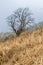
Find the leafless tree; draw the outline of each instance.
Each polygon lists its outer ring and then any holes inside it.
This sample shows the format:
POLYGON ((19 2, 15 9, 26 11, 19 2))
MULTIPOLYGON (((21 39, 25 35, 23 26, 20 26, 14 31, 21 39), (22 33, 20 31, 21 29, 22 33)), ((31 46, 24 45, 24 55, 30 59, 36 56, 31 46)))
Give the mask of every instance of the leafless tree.
POLYGON ((9 25, 12 29, 17 35, 21 33, 22 31, 26 30, 27 26, 29 26, 29 23, 30 25, 33 21, 33 18, 31 17, 32 13, 30 12, 29 8, 18 8, 13 14, 7 17, 7 21, 9 25))

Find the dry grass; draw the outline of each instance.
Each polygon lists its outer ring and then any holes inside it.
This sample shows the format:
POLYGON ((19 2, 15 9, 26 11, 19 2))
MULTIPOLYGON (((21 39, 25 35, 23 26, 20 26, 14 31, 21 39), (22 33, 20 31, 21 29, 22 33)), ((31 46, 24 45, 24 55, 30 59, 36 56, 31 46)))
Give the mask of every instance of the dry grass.
POLYGON ((0 42, 0 65, 43 65, 42 63, 43 59, 43 29, 38 29, 34 30, 34 31, 30 33, 26 32, 24 32, 18 37, 14 37, 3 42, 0 42))

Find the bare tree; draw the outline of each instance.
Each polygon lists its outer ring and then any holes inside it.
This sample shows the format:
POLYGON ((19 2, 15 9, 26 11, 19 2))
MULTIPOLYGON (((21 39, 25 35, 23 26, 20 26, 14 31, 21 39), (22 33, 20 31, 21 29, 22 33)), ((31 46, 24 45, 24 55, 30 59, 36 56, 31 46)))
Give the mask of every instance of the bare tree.
POLYGON ((29 8, 18 8, 14 13, 7 18, 7 20, 9 24, 9 25, 12 29, 17 35, 21 33, 21 32, 25 30, 25 27, 26 29, 28 25, 29 27, 29 23, 30 25, 33 21, 33 18, 31 17, 32 13, 30 12, 29 8))

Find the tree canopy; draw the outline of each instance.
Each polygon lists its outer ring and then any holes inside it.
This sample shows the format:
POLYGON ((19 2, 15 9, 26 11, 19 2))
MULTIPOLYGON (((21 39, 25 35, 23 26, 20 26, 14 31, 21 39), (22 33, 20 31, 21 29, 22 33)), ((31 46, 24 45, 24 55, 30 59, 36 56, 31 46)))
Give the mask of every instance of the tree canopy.
POLYGON ((7 17, 7 21, 12 30, 18 35, 19 34, 23 31, 27 29, 28 27, 29 29, 29 25, 34 22, 32 21, 34 20, 31 15, 32 15, 32 14, 29 9, 30 8, 19 8, 15 11, 14 12, 14 13, 7 17))

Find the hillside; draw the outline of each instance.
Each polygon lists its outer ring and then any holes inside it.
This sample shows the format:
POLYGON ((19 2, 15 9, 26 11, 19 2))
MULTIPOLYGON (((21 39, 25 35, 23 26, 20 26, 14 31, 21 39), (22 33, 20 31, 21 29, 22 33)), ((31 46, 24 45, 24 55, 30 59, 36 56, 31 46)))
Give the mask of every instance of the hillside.
POLYGON ((16 35, 15 37, 13 36, 5 41, 1 42, 0 43, 0 65, 43 65, 43 29, 37 29, 31 32, 32 33, 26 32, 21 33, 21 35, 17 37, 16 35))

